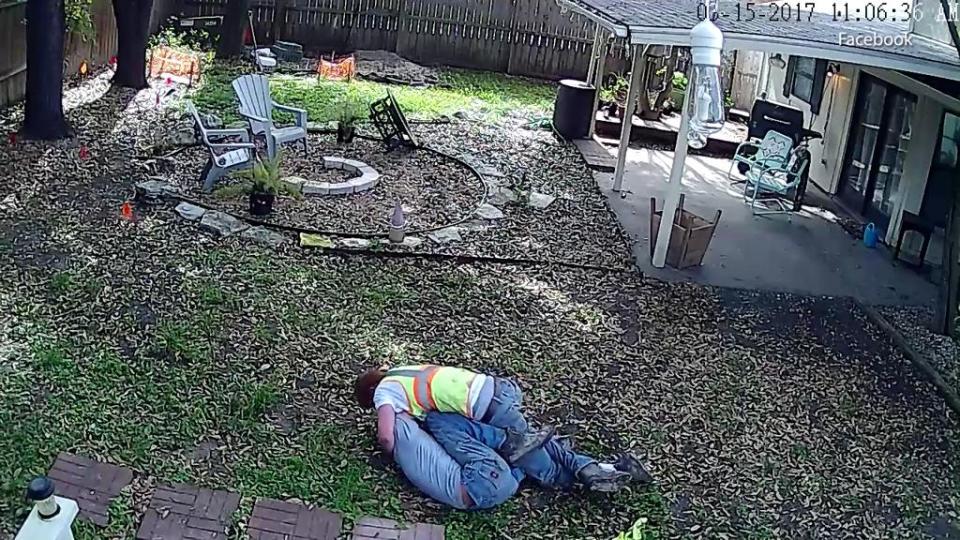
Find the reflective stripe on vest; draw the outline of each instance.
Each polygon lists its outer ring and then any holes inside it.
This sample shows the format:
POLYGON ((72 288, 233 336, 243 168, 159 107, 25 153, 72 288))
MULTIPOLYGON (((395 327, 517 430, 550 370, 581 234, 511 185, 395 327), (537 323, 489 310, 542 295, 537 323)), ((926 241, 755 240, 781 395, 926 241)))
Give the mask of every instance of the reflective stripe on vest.
POLYGON ((388 371, 383 383, 389 380, 399 383, 404 389, 410 406, 410 414, 416 417, 422 417, 427 411, 453 412, 472 417, 469 399, 472 384, 476 378, 476 374, 463 369, 428 365, 422 366, 406 366, 388 371), (439 386, 435 387, 435 379, 439 376, 439 386))

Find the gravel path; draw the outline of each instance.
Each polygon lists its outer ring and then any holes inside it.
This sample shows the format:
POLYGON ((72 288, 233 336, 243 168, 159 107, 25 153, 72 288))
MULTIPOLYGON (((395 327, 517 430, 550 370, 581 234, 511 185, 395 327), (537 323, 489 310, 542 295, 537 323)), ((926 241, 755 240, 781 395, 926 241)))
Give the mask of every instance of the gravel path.
MULTIPOLYGON (((643 280, 633 273, 330 256, 288 245, 275 252, 235 237, 218 241, 175 216, 168 205, 138 206, 133 224, 118 219, 119 207, 145 172, 131 157, 140 149, 142 124, 166 119, 162 111, 140 110, 138 121, 116 112, 134 96, 122 93, 72 109, 79 139, 57 144, 1 143, 0 166, 10 173, 0 188, 0 202, 13 194, 15 206, 0 211, 0 422, 0 532, 10 532, 19 521, 24 480, 47 467, 59 450, 68 450, 131 466, 138 476, 117 531, 80 537, 130 538, 150 485, 173 479, 241 490, 248 506, 253 496, 294 497, 340 510, 350 518, 365 513, 446 523, 452 538, 610 538, 642 516, 660 538, 956 538, 960 502, 960 438, 957 419, 894 347, 849 301, 736 291, 643 280), (469 514, 441 510, 406 485, 375 450, 371 415, 353 406, 348 390, 354 373, 385 360, 451 362, 519 379, 530 414, 575 436, 579 448, 602 455, 628 449, 639 454, 657 479, 656 486, 611 497, 542 492, 529 487, 497 512, 469 514), (87 146, 91 157, 79 158, 79 146, 87 146)), ((467 135, 491 146, 478 160, 509 175, 523 174, 542 190, 578 190, 586 204, 556 208, 556 222, 519 221, 512 227, 555 238, 567 253, 603 254, 603 226, 579 227, 606 210, 572 157, 542 158, 556 144, 546 136, 513 153, 506 149, 521 136, 494 126, 472 126, 467 135)))

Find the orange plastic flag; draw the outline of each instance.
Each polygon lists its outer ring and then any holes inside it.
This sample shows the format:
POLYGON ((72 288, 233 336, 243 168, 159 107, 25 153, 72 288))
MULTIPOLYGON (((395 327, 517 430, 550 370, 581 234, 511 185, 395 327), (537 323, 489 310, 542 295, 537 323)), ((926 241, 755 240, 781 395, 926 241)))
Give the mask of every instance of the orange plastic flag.
POLYGON ((79 72, 81 76, 86 76, 88 72, 88 65, 86 61, 82 61, 79 67, 79 72))
POLYGON ((82 159, 87 159, 89 156, 89 151, 87 147, 85 146, 81 146, 79 150, 79 158, 82 159))
POLYGON ((129 201, 125 201, 121 206, 121 210, 120 212, 122 218, 128 221, 132 221, 134 217, 133 212, 132 206, 129 201))

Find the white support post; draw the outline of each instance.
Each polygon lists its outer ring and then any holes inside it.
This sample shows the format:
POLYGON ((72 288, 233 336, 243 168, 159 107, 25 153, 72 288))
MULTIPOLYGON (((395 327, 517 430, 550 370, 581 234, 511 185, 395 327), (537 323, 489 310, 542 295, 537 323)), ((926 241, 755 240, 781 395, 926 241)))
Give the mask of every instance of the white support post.
POLYGON ((600 92, 602 87, 605 67, 605 61, 607 56, 609 45, 608 35, 604 32, 601 38, 601 43, 598 50, 598 57, 596 61, 596 67, 593 78, 592 83, 595 90, 595 96, 593 102, 592 113, 590 121, 590 125, 588 134, 588 138, 592 138, 595 132, 596 118, 600 97, 600 92))
POLYGON ((593 41, 590 56, 590 60, 588 66, 588 72, 584 82, 589 83, 594 77, 594 73, 600 36, 601 36, 601 29, 600 25, 596 25, 596 27, 593 41))
POLYGON ((621 122, 621 132, 618 150, 617 161, 614 175, 613 192, 621 192, 626 159, 632 127, 632 121, 641 84, 641 79, 642 53, 639 46, 633 45, 632 51, 630 80, 628 84, 628 96, 626 106, 623 112, 621 122))
MULTIPOLYGON (((681 119, 674 152, 674 156, 658 233, 652 261, 653 266, 657 268, 664 268, 674 220, 678 209, 682 185, 682 179, 688 147, 687 139, 689 128, 689 116, 688 107, 684 106, 681 110, 681 119)), ((691 97, 690 93, 695 84, 695 71, 691 69, 691 74, 685 92, 684 103, 689 105, 691 97)))

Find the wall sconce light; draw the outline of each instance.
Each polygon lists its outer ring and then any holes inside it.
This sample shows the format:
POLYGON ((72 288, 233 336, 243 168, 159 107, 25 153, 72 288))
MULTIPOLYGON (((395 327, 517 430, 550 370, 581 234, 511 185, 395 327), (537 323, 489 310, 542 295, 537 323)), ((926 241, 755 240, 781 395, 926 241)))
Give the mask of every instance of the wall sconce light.
POLYGON ((769 65, 778 69, 782 69, 786 67, 787 64, 780 53, 776 53, 769 58, 769 65))

